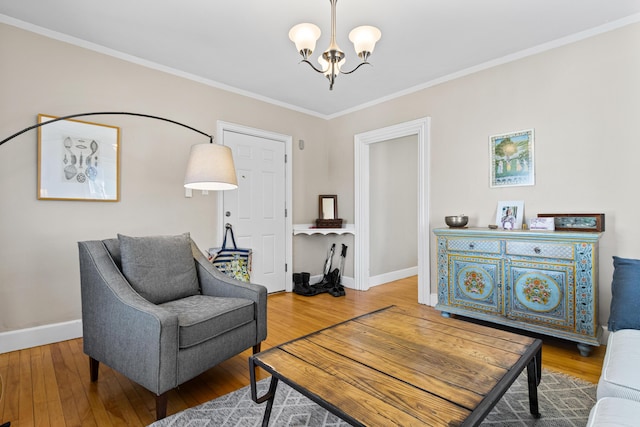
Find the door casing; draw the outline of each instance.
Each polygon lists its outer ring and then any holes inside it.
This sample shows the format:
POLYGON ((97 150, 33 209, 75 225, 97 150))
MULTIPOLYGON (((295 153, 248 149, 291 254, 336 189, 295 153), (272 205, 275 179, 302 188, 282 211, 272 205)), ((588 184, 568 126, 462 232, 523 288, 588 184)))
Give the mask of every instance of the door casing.
POLYGON ((418 270, 418 303, 431 305, 430 280, 430 255, 429 246, 430 242, 429 227, 429 186, 430 118, 427 117, 354 135, 355 154, 354 176, 355 202, 355 239, 354 262, 355 290, 368 290, 370 273, 370 246, 369 191, 369 150, 371 144, 408 136, 416 135, 418 139, 418 270))
MULTIPOLYGON (((284 144, 286 160, 285 165, 285 204, 284 208, 286 213, 285 222, 285 262, 287 267, 285 273, 285 291, 289 292, 292 291, 292 242, 293 238, 292 211, 292 136, 277 133, 223 121, 217 121, 217 139, 220 144, 224 146, 224 131, 229 131, 253 136, 283 143, 284 144)), ((218 230, 218 247, 222 244, 225 228, 224 209, 223 196, 222 192, 218 192, 216 230, 218 230)))

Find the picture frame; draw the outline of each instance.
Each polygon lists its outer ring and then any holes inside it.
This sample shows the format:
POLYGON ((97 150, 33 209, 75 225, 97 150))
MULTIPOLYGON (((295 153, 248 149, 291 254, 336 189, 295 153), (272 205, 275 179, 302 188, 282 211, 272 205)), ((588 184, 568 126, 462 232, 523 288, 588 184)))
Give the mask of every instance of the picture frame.
MULTIPOLYGON (((37 199, 42 200, 92 201, 119 202, 120 193, 119 172, 120 127, 68 119, 58 121, 38 128, 38 180, 37 199)), ((38 114, 38 123, 49 121, 58 117, 42 114, 38 114)))
POLYGON ((535 185, 534 136, 534 129, 528 129, 512 132, 489 136, 490 164, 490 188, 535 185))
POLYGON ((500 229, 509 230, 518 230, 522 228, 524 213, 524 201, 499 201, 498 203, 496 215, 496 223, 500 229))
POLYGON ((554 231, 555 227, 554 218, 548 217, 537 217, 528 219, 528 230, 539 230, 554 231))
POLYGON ((601 213, 595 214, 582 213, 578 214, 573 213, 559 214, 548 213, 546 214, 538 214, 538 217, 544 218, 547 217, 553 217, 556 231, 576 231, 599 232, 605 231, 605 214, 601 213))
POLYGON ((338 219, 338 214, 337 195, 319 195, 319 213, 318 218, 320 219, 333 220, 338 219))

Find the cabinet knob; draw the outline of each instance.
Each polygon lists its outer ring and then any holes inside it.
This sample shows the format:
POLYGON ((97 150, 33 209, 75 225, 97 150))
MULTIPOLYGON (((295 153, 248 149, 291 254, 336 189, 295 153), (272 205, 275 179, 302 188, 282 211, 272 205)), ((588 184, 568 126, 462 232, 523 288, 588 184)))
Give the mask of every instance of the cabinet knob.
POLYGON ((542 252, 540 248, 538 247, 536 247, 533 249, 536 254, 540 254, 542 252))

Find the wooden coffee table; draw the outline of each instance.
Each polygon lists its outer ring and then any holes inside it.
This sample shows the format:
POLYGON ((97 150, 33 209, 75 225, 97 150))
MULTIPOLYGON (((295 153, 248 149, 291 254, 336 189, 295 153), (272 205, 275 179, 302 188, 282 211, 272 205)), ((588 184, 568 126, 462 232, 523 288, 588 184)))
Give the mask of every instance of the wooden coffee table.
POLYGON ((537 391, 541 373, 541 340, 442 316, 428 307, 408 309, 391 306, 341 323, 256 354, 249 358, 252 398, 257 403, 267 402, 262 426, 268 425, 278 380, 282 381, 352 425, 360 426, 413 425, 444 426, 476 426, 483 420, 523 370, 527 367, 530 413, 539 418, 537 391), (269 391, 263 396, 257 396, 255 370, 260 366, 272 375, 269 391))

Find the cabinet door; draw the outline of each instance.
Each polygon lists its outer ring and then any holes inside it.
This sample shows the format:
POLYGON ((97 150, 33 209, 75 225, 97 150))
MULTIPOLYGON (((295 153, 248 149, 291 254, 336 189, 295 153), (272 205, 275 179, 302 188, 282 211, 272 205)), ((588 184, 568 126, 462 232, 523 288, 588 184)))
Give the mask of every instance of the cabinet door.
POLYGON ((502 293, 502 272, 500 259, 460 255, 450 255, 449 262, 449 276, 450 280, 449 287, 449 301, 450 305, 485 313, 501 315, 503 306, 502 293))
POLYGON ((574 271, 572 263, 547 263, 536 261, 526 261, 512 260, 506 267, 507 283, 505 295, 505 314, 509 319, 523 321, 559 329, 573 331, 575 323, 574 303, 575 297, 574 271))

